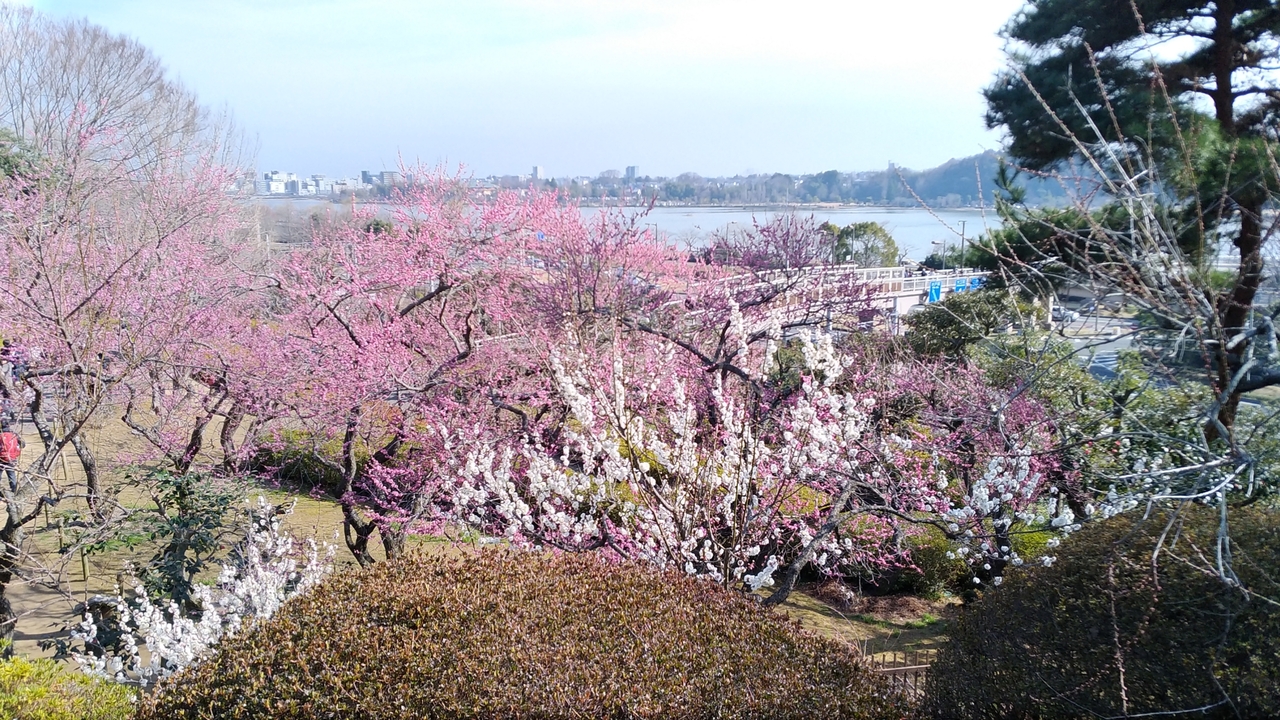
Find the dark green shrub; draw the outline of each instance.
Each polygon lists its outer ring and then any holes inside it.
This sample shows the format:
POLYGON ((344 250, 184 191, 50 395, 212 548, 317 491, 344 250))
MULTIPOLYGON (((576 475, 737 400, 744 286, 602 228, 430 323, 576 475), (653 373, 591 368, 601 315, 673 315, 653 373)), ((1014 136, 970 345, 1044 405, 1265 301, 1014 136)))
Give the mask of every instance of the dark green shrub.
POLYGON ((490 550, 453 557, 419 554, 336 577, 309 594, 293 600, 267 622, 223 644, 212 658, 161 685, 140 711, 139 720, 190 718, 249 719, 380 718, 901 718, 903 704, 848 646, 808 635, 747 599, 706 582, 633 564, 611 565, 594 556, 490 550))
MULTIPOLYGON (((248 472, 269 478, 285 487, 306 491, 318 490, 329 495, 338 495, 342 482, 342 473, 338 462, 341 452, 341 439, 336 439, 317 447, 309 435, 300 431, 285 431, 272 443, 261 445, 245 465, 248 472), (330 459, 330 463, 323 461, 321 456, 330 459)), ((357 463, 362 466, 367 459, 367 454, 362 448, 357 450, 357 463)))
POLYGON ((0 718, 7 720, 126 720, 134 714, 133 691, 124 686, 91 678, 49 660, 32 660, 14 658, 0 662, 0 718))
POLYGON ((200 605, 193 595, 197 577, 214 566, 225 547, 227 538, 240 523, 230 520, 236 513, 236 505, 243 497, 243 488, 233 482, 214 478, 198 473, 175 474, 157 469, 139 481, 154 501, 154 507, 139 515, 139 529, 160 546, 150 560, 139 568, 139 576, 151 600, 174 600, 184 612, 195 612, 200 605))
POLYGON ((906 317, 907 330, 903 337, 908 346, 919 355, 960 357, 968 347, 993 334, 1000 328, 1018 319, 1029 320, 1035 315, 1032 309, 1019 303, 1004 289, 987 289, 981 291, 949 294, 944 301, 923 306, 921 310, 906 317))
POLYGON ((972 570, 963 559, 947 556, 952 546, 943 534, 935 529, 929 527, 919 535, 908 539, 912 567, 904 568, 893 589, 918 595, 931 599, 937 599, 947 593, 960 593, 971 587, 972 570))
POLYGON ((1177 514, 1153 513, 1149 519, 1121 516, 1085 529, 1061 546, 1056 564, 1009 575, 1006 582, 963 610, 929 677, 925 705, 928 715, 939 718, 1043 718, 1098 717, 1166 713, 1163 717, 1280 717, 1280 607, 1273 602, 1280 598, 1280 512, 1257 509, 1237 509, 1231 516, 1233 568, 1250 594, 1221 582, 1215 574, 1217 512, 1203 508, 1186 508, 1177 514), (1168 528, 1157 556, 1157 541, 1168 528))

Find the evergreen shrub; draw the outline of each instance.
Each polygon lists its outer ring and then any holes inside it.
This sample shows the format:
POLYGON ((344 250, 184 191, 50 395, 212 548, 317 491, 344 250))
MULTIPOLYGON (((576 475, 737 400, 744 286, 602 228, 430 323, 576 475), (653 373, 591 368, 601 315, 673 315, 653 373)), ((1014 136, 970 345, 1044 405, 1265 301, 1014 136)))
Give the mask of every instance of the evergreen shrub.
MULTIPOLYGON (((245 469, 249 472, 273 479, 285 487, 305 491, 319 491, 331 495, 338 495, 342 481, 342 473, 336 463, 341 454, 341 438, 334 439, 320 445, 307 433, 295 430, 282 432, 275 442, 261 446, 249 460, 245 469), (319 456, 332 459, 333 463, 325 463, 319 456)), ((368 454, 363 447, 358 447, 356 453, 357 465, 362 467, 368 461, 368 454)))
POLYGON ((128 720, 134 713, 133 692, 125 686, 88 677, 51 660, 16 658, 0 661, 0 717, 4 720, 128 720))
POLYGON ((918 535, 908 539, 911 566, 904 569, 896 580, 893 589, 918 595, 930 599, 937 599, 948 593, 960 594, 971 587, 972 571, 964 560, 954 556, 948 557, 948 553, 952 548, 949 542, 941 532, 933 528, 927 528, 918 535))
POLYGON ((1202 507, 1184 507, 1180 512, 1154 513, 1148 518, 1120 516, 1087 527, 1062 544, 1053 565, 1007 575, 1006 581, 963 609, 929 675, 923 710, 929 718, 1052 718, 1140 716, 1219 718, 1280 716, 1280 573, 1280 512, 1255 508, 1234 509, 1230 515, 1231 565, 1246 591, 1223 582, 1216 574, 1218 512, 1202 507))
POLYGON ((223 643, 213 657, 163 683, 142 706, 138 720, 217 718, 228 720, 342 718, 766 718, 902 718, 905 705, 849 646, 803 633, 795 624, 711 583, 634 564, 611 564, 598 557, 490 549, 454 556, 420 553, 335 577, 313 591, 291 601, 268 621, 223 643))

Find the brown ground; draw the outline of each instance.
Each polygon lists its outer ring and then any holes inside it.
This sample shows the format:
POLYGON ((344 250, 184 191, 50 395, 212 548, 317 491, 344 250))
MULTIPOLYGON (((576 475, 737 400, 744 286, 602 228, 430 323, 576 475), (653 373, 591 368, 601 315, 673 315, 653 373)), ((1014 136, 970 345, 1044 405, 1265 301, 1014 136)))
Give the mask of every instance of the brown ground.
POLYGON ((865 654, 881 659, 890 654, 916 651, 935 650, 945 641, 948 624, 958 606, 955 599, 932 601, 908 595, 864 596, 847 590, 837 595, 831 583, 800 587, 780 608, 809 631, 854 645, 865 654))
MULTIPOLYGON (((932 602, 909 596, 862 597, 830 583, 799 588, 778 610, 798 621, 807 630, 854 645, 863 652, 879 657, 888 653, 936 648, 944 640, 947 621, 956 606, 950 602, 932 602)), ((130 558, 145 559, 151 551, 143 546, 86 556, 58 557, 58 528, 41 518, 28 528, 30 552, 46 566, 45 579, 56 578, 59 591, 42 584, 14 582, 7 592, 20 617, 15 636, 15 650, 26 656, 50 655, 37 647, 40 641, 66 636, 66 627, 79 621, 72 609, 90 595, 113 593, 130 558)), ((336 545, 338 565, 354 565, 340 538, 341 511, 335 502, 263 488, 260 492, 270 502, 297 501, 293 513, 285 518, 284 526, 299 537, 313 537, 336 545)), ((89 430, 89 437, 101 462, 142 451, 144 442, 116 420, 89 430)), ((441 538, 424 538, 419 541, 446 552, 451 543, 441 538)), ((74 481, 79 471, 77 459, 68 452, 66 468, 74 481)), ((30 448, 40 443, 32 433, 24 437, 30 448)), ((113 483, 122 481, 121 473, 108 473, 113 483)), ((61 481, 62 464, 58 464, 54 473, 61 481)), ((127 493, 121 495, 122 502, 128 503, 127 493)))

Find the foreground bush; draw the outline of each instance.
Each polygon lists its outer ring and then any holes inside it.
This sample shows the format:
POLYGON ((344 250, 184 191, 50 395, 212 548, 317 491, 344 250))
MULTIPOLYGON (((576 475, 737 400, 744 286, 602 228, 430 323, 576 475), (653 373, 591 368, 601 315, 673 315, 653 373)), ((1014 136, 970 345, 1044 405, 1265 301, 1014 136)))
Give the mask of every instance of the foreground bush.
POLYGON ((711 583, 631 565, 611 566, 592 556, 492 550, 453 558, 420 554, 335 577, 309 594, 293 600, 268 622, 226 643, 214 657, 162 684, 140 713, 141 720, 180 718, 362 718, 626 718, 882 718, 902 716, 900 703, 846 646, 799 632, 792 624, 711 583))
POLYGON ((126 687, 88 677, 49 660, 30 660, 16 658, 0 662, 0 717, 4 720, 125 720, 133 715, 132 691, 126 687))
POLYGON ((1217 511, 1192 507, 1174 518, 1156 513, 1147 520, 1121 516, 1081 531, 1063 546, 1054 566, 1010 576, 1006 583, 965 608, 930 675, 925 705, 931 716, 941 718, 1043 718, 1161 714, 1227 718, 1280 716, 1280 607, 1272 602, 1280 598, 1280 513, 1262 510, 1233 510, 1231 517, 1233 568, 1253 596, 1224 584, 1215 575, 1217 511), (1153 553, 1167 526, 1164 544, 1153 566, 1153 553))

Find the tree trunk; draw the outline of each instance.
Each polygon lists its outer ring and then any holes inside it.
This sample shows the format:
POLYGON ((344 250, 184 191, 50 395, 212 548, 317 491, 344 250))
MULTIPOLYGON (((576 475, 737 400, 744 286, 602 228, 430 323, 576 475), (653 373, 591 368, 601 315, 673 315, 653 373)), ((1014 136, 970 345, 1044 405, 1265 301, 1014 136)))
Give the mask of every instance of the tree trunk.
POLYGON ((217 415, 227 396, 226 390, 211 407, 206 405, 206 413, 200 417, 193 428, 183 453, 179 458, 175 459, 175 468, 178 473, 183 474, 187 473, 196 457, 203 450, 204 432, 208 425, 217 415))
POLYGON ((406 549, 407 533, 402 529, 385 526, 378 529, 383 545, 386 557, 389 560, 394 559, 403 555, 406 549))
MULTIPOLYGON (((1234 241, 1240 255, 1236 284, 1225 306, 1219 309, 1224 341, 1244 328, 1261 282, 1264 264, 1261 252, 1262 239, 1261 214, 1265 200, 1261 198, 1243 198, 1233 196, 1232 200, 1237 204, 1241 223, 1240 230, 1234 241)), ((1234 33, 1234 20, 1243 11, 1234 0, 1218 0, 1215 4, 1213 37, 1214 77, 1216 88, 1212 94, 1217 124, 1225 137, 1237 137, 1232 78, 1237 56, 1237 43, 1234 33)), ((1245 348, 1242 344, 1226 357, 1226 348, 1219 348, 1219 381, 1224 389, 1240 365, 1245 348)), ((1230 436, 1236 417, 1241 393, 1233 391, 1218 412, 1218 421, 1230 436)), ((1206 433, 1211 440, 1219 435, 1218 428, 1211 423, 1206 433)), ((1245 178, 1247 185, 1253 179, 1245 178)), ((1255 192, 1246 187, 1245 192, 1255 192)))
POLYGON ((245 414, 241 403, 234 401, 226 415, 220 431, 219 440, 223 456, 222 467, 229 474, 235 474, 240 468, 240 462, 237 456, 237 449, 235 439, 235 434, 244 420, 245 414))
POLYGON ((0 647, 0 660, 6 660, 13 657, 14 651, 12 646, 16 628, 16 616, 6 595, 8 580, 4 580, 0 572, 0 647))
POLYGON ((358 470, 355 458, 355 442, 357 434, 360 411, 358 407, 348 411, 342 446, 342 481, 339 491, 339 499, 343 510, 344 520, 344 538, 348 548, 361 566, 366 567, 377 562, 368 551, 369 540, 376 527, 374 523, 360 517, 354 492, 354 483, 358 470))
MULTIPOLYGON (((1245 329, 1263 277, 1264 263, 1261 251, 1263 242, 1261 220, 1262 202, 1254 201, 1239 203, 1241 222, 1240 230, 1234 241, 1240 255, 1236 283, 1220 312, 1224 341, 1245 329)), ((1219 349, 1219 354, 1227 362, 1219 364, 1219 377, 1224 389, 1241 365, 1248 340, 1231 350, 1228 357, 1225 347, 1219 349)), ((1233 428, 1240 400, 1241 393, 1235 390, 1219 410, 1218 420, 1229 434, 1233 428)))
POLYGON ((189 470, 195 458, 203 448, 203 432, 209 420, 208 416, 198 422, 194 427, 190 436, 188 442, 180 456, 173 458, 175 472, 184 476, 189 470))
POLYGON ((1215 118, 1220 128, 1227 137, 1234 137, 1236 133, 1234 110, 1234 88, 1232 82, 1232 77, 1235 64, 1235 40, 1233 34, 1233 25, 1237 13, 1234 0, 1217 0, 1215 11, 1215 25, 1213 33, 1214 77, 1216 88, 1212 94, 1215 110, 1215 118))
POLYGON ((762 602, 767 608, 785 602, 796 583, 803 569, 813 557, 820 543, 825 541, 838 527, 843 515, 844 508, 854 496, 858 486, 856 479, 850 477, 841 493, 833 504, 828 519, 802 551, 786 568, 776 590, 762 602))
POLYGON ((22 561, 23 526, 37 517, 45 502, 44 498, 37 502, 34 508, 24 515, 16 494, 11 492, 7 483, 0 483, 0 495, 5 501, 5 523, 0 528, 0 659, 13 657, 12 641, 16 628, 17 615, 7 594, 8 589, 14 578, 14 571, 22 561))
POLYGON ((364 567, 372 566, 376 561, 368 550, 370 537, 375 529, 374 523, 361 519, 353 505, 344 501, 342 505, 344 520, 344 539, 347 546, 357 563, 364 567))
MULTIPOLYGON (((34 397, 29 406, 29 412, 46 451, 47 456, 57 444, 57 439, 53 431, 53 427, 43 413, 43 392, 36 387, 34 397)), ((47 465, 51 468, 53 460, 51 459, 47 465)))
POLYGON ((10 517, 5 527, 0 532, 0 659, 7 659, 13 656, 12 643, 16 628, 17 616, 7 595, 8 587, 13 578, 13 570, 18 561, 21 538, 20 528, 12 527, 15 510, 8 513, 10 517))
POLYGON ((1241 219, 1240 231, 1233 242, 1240 252, 1237 281, 1222 314, 1223 324, 1229 333, 1244 327, 1263 278, 1264 262, 1262 254, 1262 200, 1238 200, 1241 219))
MULTIPOLYGON (((11 643, 16 629, 17 615, 7 594, 8 589, 13 580, 14 572, 22 560, 23 527, 37 518, 41 510, 51 504, 56 504, 61 496, 61 491, 50 487, 52 497, 42 495, 33 508, 24 514, 18 497, 10 489, 7 482, 0 482, 0 498, 4 499, 5 509, 4 524, 0 528, 0 645, 4 646, 0 651, 0 658, 12 657, 13 652, 11 643)), ((43 414, 43 393, 35 387, 35 396, 29 407, 35 424, 45 447, 44 453, 33 463, 28 466, 27 472, 42 476, 47 476, 62 446, 57 441, 50 424, 43 414)))
POLYGON ((96 458, 88 444, 81 435, 76 434, 71 441, 79 460, 86 478, 86 499, 92 513, 97 517, 100 513, 100 502, 101 494, 100 475, 96 458))

